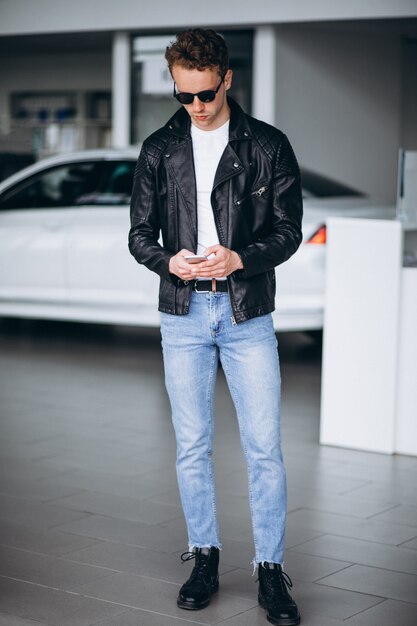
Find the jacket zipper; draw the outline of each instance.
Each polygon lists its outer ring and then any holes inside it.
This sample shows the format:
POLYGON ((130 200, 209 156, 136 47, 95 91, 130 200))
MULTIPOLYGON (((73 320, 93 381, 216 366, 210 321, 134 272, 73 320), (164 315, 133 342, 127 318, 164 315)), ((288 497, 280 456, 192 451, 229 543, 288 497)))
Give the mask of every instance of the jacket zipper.
MULTIPOLYGON (((226 246, 226 242, 223 241, 222 232, 220 228, 219 220, 217 212, 217 206, 215 203, 211 202, 213 209, 213 213, 217 232, 221 245, 226 246)), ((229 275, 226 279, 228 283, 229 295, 233 312, 234 314, 234 303, 232 293, 230 285, 229 275)), ((230 318, 233 326, 238 325, 233 314, 230 318)))
POLYGON ((252 192, 243 198, 239 200, 235 201, 235 204, 239 206, 249 198, 255 196, 260 197, 265 193, 268 188, 267 186, 263 186, 258 189, 257 190, 252 192))

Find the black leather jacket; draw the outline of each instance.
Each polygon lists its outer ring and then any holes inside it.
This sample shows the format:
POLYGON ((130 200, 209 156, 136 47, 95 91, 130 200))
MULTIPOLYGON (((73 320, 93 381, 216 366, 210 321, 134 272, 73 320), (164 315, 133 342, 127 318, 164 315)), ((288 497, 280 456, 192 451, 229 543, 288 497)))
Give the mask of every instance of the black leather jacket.
MULTIPOLYGON (((244 267, 228 277, 230 299, 236 323, 273 311, 275 307, 275 267, 288 259, 297 249, 301 242, 302 197, 298 164, 286 135, 277 129, 246 114, 232 99, 228 98, 231 114, 229 129, 229 142, 222 156, 216 172, 211 199, 220 244, 237 252, 241 257, 244 267)), ((160 276, 159 311, 180 315, 188 313, 192 285, 169 273, 169 259, 183 248, 195 252, 197 247, 197 214, 196 187, 189 115, 182 107, 164 126, 145 140, 136 165, 131 204, 131 228, 129 234, 129 250, 136 260, 160 276), (161 231, 163 245, 158 242, 161 231)))

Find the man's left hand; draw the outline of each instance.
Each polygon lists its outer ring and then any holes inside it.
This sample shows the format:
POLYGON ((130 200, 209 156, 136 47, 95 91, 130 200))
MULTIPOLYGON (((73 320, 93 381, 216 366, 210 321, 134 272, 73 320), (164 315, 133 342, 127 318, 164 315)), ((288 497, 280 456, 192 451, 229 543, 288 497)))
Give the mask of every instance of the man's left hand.
POLYGON ((213 246, 208 247, 204 252, 205 256, 214 255, 206 261, 193 265, 192 270, 195 276, 211 278, 224 278, 228 276, 238 269, 243 269, 243 264, 241 258, 236 252, 218 244, 213 246))

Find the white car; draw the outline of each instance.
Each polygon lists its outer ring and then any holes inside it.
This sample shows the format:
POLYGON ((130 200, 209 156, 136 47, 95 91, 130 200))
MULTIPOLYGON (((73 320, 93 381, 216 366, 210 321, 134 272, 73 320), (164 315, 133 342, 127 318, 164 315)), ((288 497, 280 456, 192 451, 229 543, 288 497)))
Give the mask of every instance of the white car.
MULTIPOLYGON (((0 316, 43 318, 148 326, 159 326, 159 315, 157 310, 159 277, 134 261, 128 250, 129 204, 134 170, 138 152, 138 147, 121 150, 97 150, 57 156, 40 161, 22 170, 0 183, 0 316)), ((325 220, 328 215, 394 217, 394 208, 373 207, 363 198, 346 194, 347 189, 306 171, 303 175, 304 196, 303 242, 295 255, 277 270, 277 310, 273 313, 276 330, 321 330, 323 323, 325 260, 325 220), (333 197, 313 197, 329 194, 333 197)))

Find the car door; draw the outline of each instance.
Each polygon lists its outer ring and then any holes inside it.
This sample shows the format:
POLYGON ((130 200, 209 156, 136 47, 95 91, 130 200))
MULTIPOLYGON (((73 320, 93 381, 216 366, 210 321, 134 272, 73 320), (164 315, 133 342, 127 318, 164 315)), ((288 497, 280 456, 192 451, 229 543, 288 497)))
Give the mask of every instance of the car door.
POLYGON ((76 215, 65 183, 68 178, 70 165, 60 165, 47 168, 19 181, 4 189, 0 195, 0 298, 2 302, 35 303, 61 304, 68 301, 68 288, 65 270, 65 250, 69 226, 76 215))
POLYGON ((76 218, 71 224, 68 243, 68 275, 71 306, 77 309, 83 318, 109 322, 158 325, 157 300, 159 281, 156 275, 135 262, 128 249, 128 234, 130 226, 129 204, 133 181, 133 175, 136 161, 127 159, 102 160, 99 167, 100 173, 96 178, 97 185, 95 191, 78 199, 79 206, 76 218))

